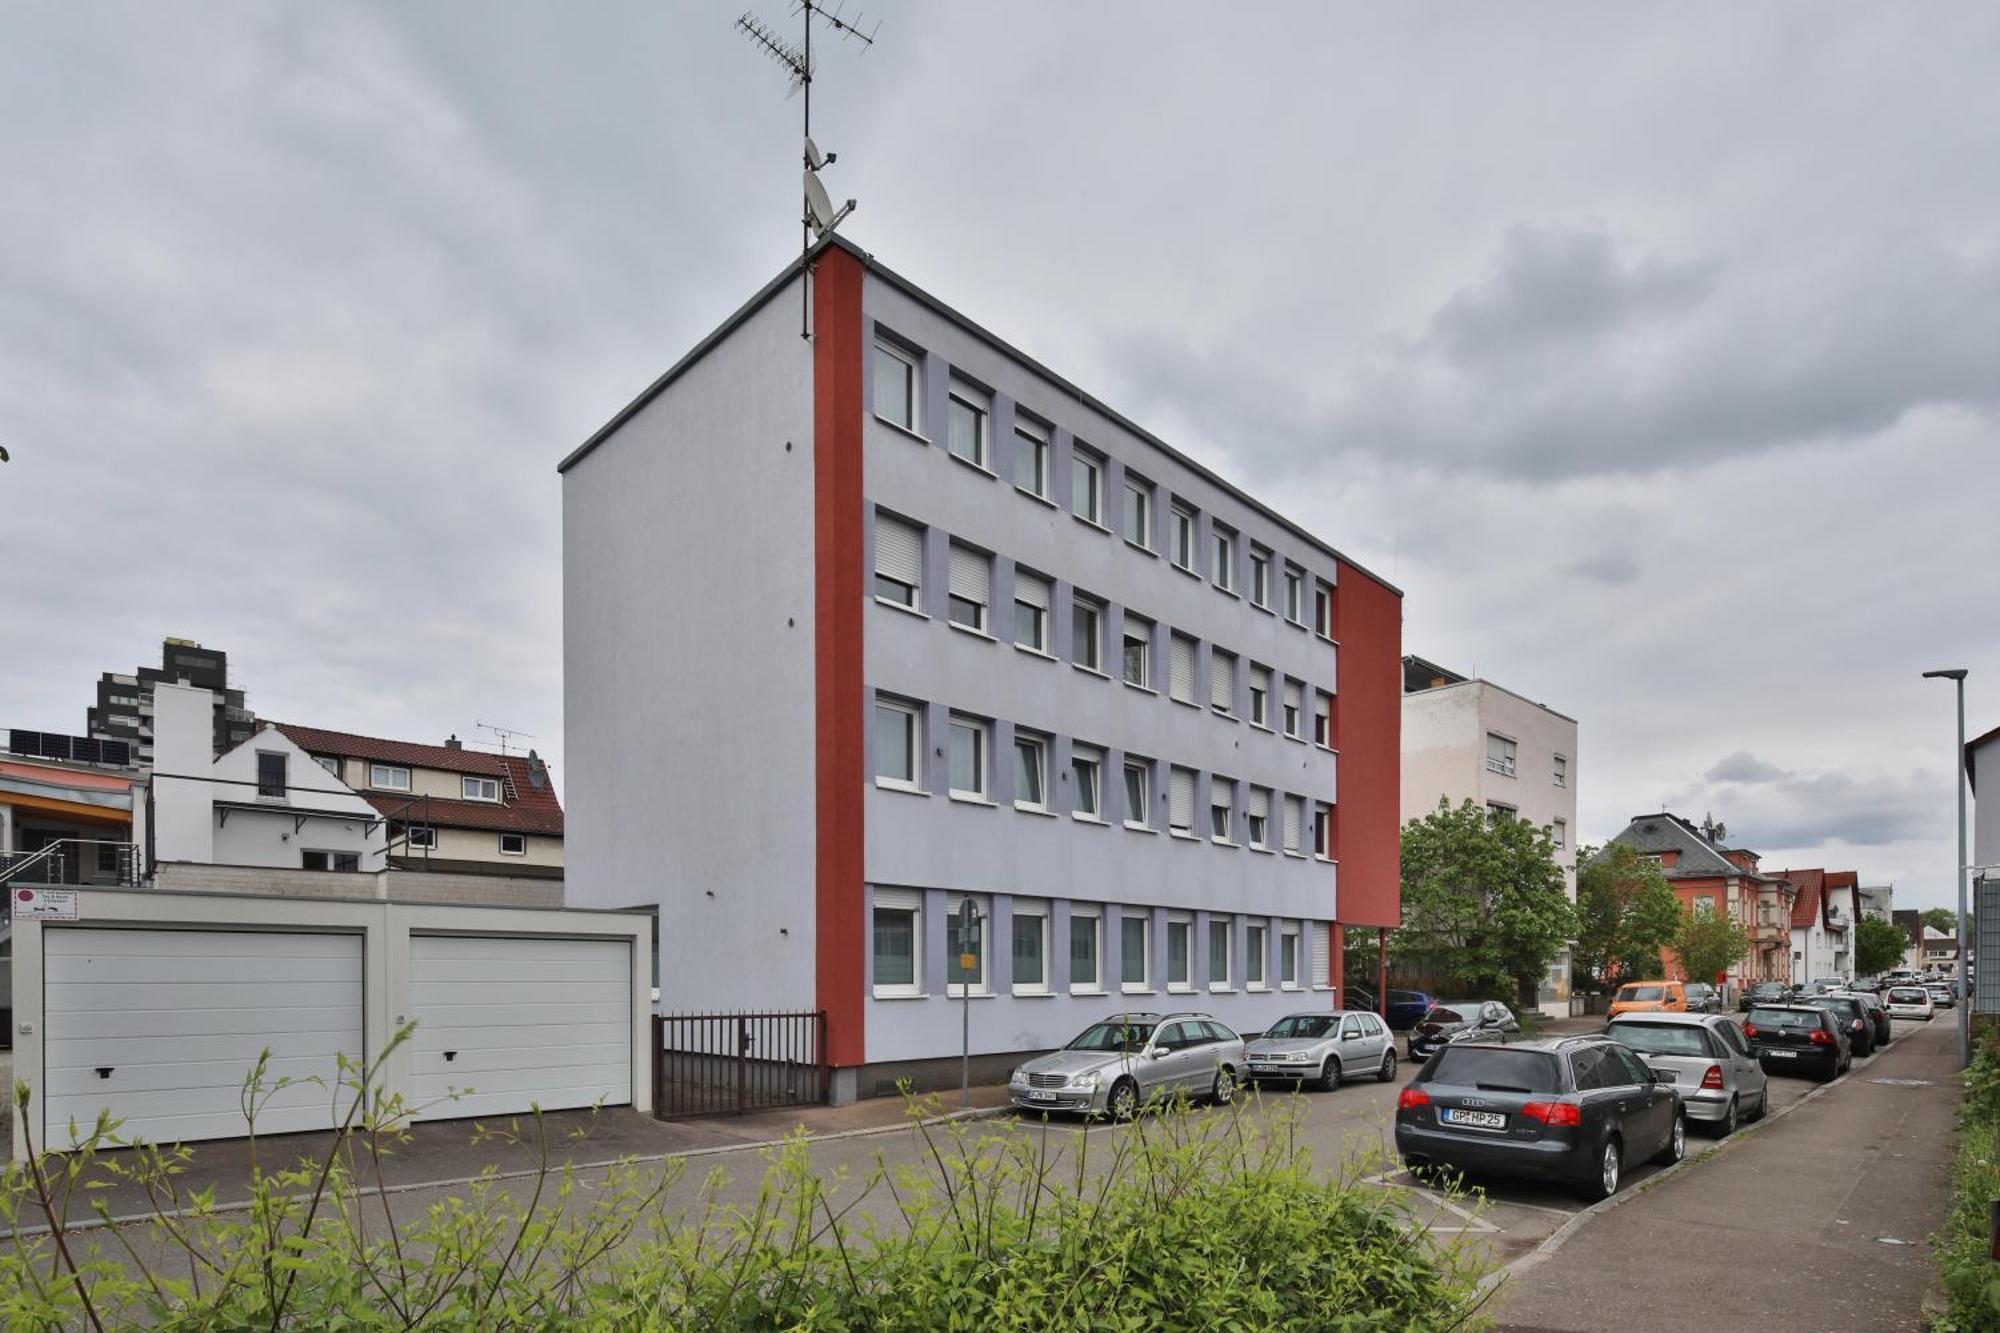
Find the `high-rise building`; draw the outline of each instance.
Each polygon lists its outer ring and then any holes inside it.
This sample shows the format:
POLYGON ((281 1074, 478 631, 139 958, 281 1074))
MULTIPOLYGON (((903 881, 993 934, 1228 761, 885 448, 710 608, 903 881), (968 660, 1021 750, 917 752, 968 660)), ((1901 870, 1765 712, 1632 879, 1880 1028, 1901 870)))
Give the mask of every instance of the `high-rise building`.
POLYGON ((98 681, 96 702, 87 709, 86 734, 97 739, 129 741, 136 766, 151 767, 153 758, 153 686, 160 681, 210 690, 214 693, 214 749, 219 754, 249 738, 256 729, 256 718, 247 706, 243 690, 229 686, 226 654, 186 639, 168 638, 163 641, 160 668, 140 667, 133 673, 105 672, 98 681))

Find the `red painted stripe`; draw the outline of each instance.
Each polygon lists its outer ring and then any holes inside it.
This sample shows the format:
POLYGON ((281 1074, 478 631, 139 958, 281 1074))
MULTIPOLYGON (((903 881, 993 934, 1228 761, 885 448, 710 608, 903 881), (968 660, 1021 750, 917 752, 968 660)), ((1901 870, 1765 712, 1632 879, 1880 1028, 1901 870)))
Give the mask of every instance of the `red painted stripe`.
POLYGON ((866 583, 862 473, 863 357, 862 266, 855 257, 836 247, 823 251, 814 268, 813 423, 815 598, 815 675, 816 997, 827 1016, 827 1057, 833 1066, 860 1065, 864 1060, 864 860, 865 716, 861 599, 866 583))
POLYGON ((1339 566, 1332 611, 1340 642, 1339 687, 1335 697, 1335 731, 1340 751, 1340 799, 1333 812, 1334 839, 1339 855, 1338 919, 1347 926, 1398 927, 1400 923, 1400 765, 1402 596, 1345 561, 1339 566))

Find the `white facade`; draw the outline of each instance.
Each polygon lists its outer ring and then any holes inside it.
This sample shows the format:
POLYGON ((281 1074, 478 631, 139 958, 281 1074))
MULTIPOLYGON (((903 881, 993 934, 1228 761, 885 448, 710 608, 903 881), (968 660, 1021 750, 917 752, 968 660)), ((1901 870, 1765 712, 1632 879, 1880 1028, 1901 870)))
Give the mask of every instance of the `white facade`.
MULTIPOLYGON (((1971 864, 1988 868, 1982 873, 1989 878, 2000 881, 2000 728, 1981 736, 1968 743, 1966 759, 1967 777, 1972 786, 1971 829, 1971 864)), ((1978 879, 1982 872, 1973 872, 1973 879, 1978 879)))

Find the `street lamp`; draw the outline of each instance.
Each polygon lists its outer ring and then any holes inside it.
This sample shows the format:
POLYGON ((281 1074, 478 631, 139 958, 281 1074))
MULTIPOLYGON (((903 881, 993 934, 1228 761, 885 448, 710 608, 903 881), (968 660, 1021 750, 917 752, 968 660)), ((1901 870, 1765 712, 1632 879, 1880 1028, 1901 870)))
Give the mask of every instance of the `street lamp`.
POLYGON ((1970 1000, 1966 987, 1967 971, 1967 817, 1964 766, 1965 729, 1964 682, 1968 673, 1964 668, 1923 671, 1923 677, 1949 679, 1955 683, 1957 707, 1957 741, 1951 764, 1958 800, 1958 841, 1956 858, 1958 895, 1956 956, 1958 985, 1962 997, 1957 1009, 1959 1068, 1967 1067, 1970 1062, 1970 1000))

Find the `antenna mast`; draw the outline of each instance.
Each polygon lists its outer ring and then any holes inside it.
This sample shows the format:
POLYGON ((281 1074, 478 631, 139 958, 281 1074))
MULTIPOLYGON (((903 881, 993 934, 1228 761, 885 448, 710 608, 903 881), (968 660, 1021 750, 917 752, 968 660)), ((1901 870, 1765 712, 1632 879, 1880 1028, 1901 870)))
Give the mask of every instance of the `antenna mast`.
POLYGON ((839 3, 830 11, 818 0, 796 0, 804 31, 802 44, 795 46, 785 40, 769 25, 747 10, 734 25, 788 71, 793 92, 802 92, 804 199, 802 210, 801 295, 801 338, 811 340, 810 272, 805 261, 815 237, 830 233, 858 205, 851 197, 836 212, 817 173, 837 160, 837 153, 820 154, 811 137, 812 34, 815 16, 840 35, 860 43, 864 49, 873 46, 880 22, 863 32, 858 11, 855 19, 847 20, 839 3))
POLYGON ((508 746, 511 739, 518 738, 533 739, 533 734, 519 730, 475 721, 476 728, 494 733, 497 737, 501 754, 505 756, 509 753, 508 746))

